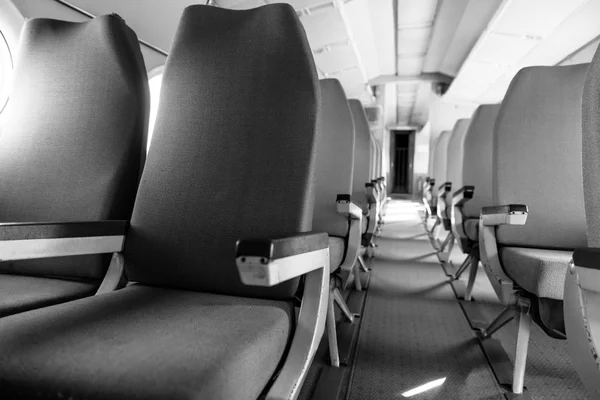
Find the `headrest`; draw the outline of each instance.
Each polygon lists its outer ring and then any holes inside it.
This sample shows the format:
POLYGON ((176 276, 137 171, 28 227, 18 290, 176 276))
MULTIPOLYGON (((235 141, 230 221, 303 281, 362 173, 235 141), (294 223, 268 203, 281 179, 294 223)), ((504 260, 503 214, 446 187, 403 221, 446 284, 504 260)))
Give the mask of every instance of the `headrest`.
POLYGON ((131 280, 147 284, 242 296, 291 299, 299 281, 293 280, 272 288, 252 287, 241 283, 235 262, 235 242, 242 238, 272 238, 311 230, 314 201, 316 128, 320 94, 316 70, 306 35, 294 10, 289 4, 273 4, 249 10, 232 10, 200 5, 188 6, 182 15, 165 69, 155 129, 136 203, 126 246, 127 274, 131 280))
POLYGON ((585 76, 588 69, 588 64, 553 67, 530 67, 522 69, 513 79, 503 101, 495 123, 494 140, 494 200, 497 205, 514 204, 526 204, 530 209, 526 226, 517 227, 503 226, 498 229, 498 240, 503 244, 512 244, 533 247, 567 249, 586 246, 585 218, 583 198, 581 155, 582 147, 581 102, 585 76))

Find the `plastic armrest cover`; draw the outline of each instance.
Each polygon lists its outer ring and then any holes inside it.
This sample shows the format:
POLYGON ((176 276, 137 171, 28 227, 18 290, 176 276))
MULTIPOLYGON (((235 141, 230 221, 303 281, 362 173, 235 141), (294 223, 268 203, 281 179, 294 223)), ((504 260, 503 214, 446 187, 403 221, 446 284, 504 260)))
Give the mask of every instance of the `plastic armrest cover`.
POLYGON ((345 214, 350 218, 355 219, 362 219, 363 209, 359 206, 359 202, 349 194, 338 194, 336 200, 336 208, 338 213, 345 214))
POLYGON ((573 261, 575 266, 590 269, 600 270, 600 248, 586 248, 582 249, 577 249, 573 254, 573 261))
POLYGON ((66 222, 4 223, 0 224, 0 260, 4 261, 15 260, 32 259, 118 252, 122 251, 125 235, 128 225, 128 221, 92 221, 90 222, 66 222))
POLYGON ((242 282, 248 285, 263 286, 272 286, 293 278, 298 277, 319 268, 326 268, 329 274, 329 241, 327 233, 316 233, 308 232, 280 238, 264 239, 242 239, 237 241, 236 262, 242 282))
POLYGON ((481 219, 484 226, 504 225, 502 224, 510 225, 524 225, 527 219, 528 209, 526 205, 518 204, 510 204, 501 206, 483 207, 481 213, 481 219))

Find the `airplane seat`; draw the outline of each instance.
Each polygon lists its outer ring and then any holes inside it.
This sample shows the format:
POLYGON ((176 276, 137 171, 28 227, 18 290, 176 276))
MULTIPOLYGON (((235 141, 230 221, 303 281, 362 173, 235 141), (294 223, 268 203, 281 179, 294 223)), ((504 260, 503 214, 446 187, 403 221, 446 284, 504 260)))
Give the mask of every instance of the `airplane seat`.
POLYGON ((600 83, 600 50, 597 50, 590 65, 583 92, 582 105, 582 150, 583 189, 587 232, 587 248, 577 249, 573 255, 573 260, 566 275, 564 290, 564 319, 571 362, 592 398, 600 398, 600 365, 597 360, 600 349, 600 278, 599 274, 600 256, 600 226, 599 222, 600 208, 600 83))
POLYGON ((306 35, 293 8, 287 4, 273 4, 250 10, 236 11, 201 5, 188 6, 183 12, 165 68, 153 145, 149 150, 123 252, 126 274, 135 284, 121 290, 0 319, 0 397, 89 398, 247 399, 296 398, 324 331, 329 285, 329 254, 327 233, 311 233, 315 190, 316 127, 320 98, 317 74, 306 35), (300 276, 305 276, 305 289, 297 323, 292 302, 300 276))
POLYGON ((564 326, 562 304, 565 278, 573 249, 585 246, 587 242, 583 195, 581 155, 581 99, 588 63, 570 66, 524 68, 514 77, 499 110, 494 129, 493 181, 493 207, 482 207, 479 231, 480 256, 486 272, 500 300, 506 305, 506 309, 481 333, 485 339, 513 318, 518 318, 519 324, 513 384, 513 393, 522 393, 530 329, 532 319, 551 337, 564 338, 564 326))
MULTIPOLYGON (((321 107, 318 120, 319 138, 316 157, 316 191, 313 218, 313 230, 328 233, 330 252, 330 271, 333 275, 341 269, 348 273, 347 280, 353 275, 356 289, 362 291, 357 259, 359 255, 362 231, 362 210, 360 202, 352 197, 355 138, 354 123, 345 93, 338 79, 324 79, 320 81, 321 97, 321 107)), ((334 309, 335 302, 349 322, 354 322, 355 315, 349 309, 336 285, 336 279, 331 278, 327 321, 330 357, 332 365, 339 366, 334 309)))
POLYGON ((446 181, 443 185, 439 187, 437 205, 437 214, 443 228, 448 232, 445 239, 442 243, 437 242, 437 255, 445 271, 448 276, 455 277, 452 264, 449 260, 455 243, 455 236, 452 228, 451 217, 452 189, 462 188, 462 162, 464 155, 464 141, 465 135, 470 123, 470 119, 458 119, 455 124, 448 140, 446 156, 446 181))
POLYGON ((354 173, 353 184, 353 197, 361 203, 365 220, 363 228, 363 245, 368 253, 370 251, 378 219, 378 193, 375 185, 369 178, 369 163, 370 129, 368 123, 367 117, 362 103, 356 99, 349 99, 348 102, 351 110, 354 123, 355 131, 354 173))
MULTIPOLYGON (((14 74, 12 96, 3 114, 0 139, 0 217, 6 230, 7 224, 56 221, 75 222, 130 219, 145 153, 145 143, 149 108, 148 81, 137 37, 118 15, 100 16, 83 24, 47 19, 33 19, 26 22, 22 30, 14 74)), ((4 261, 0 263, 0 317, 27 310, 93 295, 105 279, 117 279, 118 270, 111 266, 111 255, 83 255, 67 258, 33 259, 14 258, 3 254, 4 261)))
POLYGON ((434 218, 434 223, 432 227, 426 226, 428 235, 434 249, 438 250, 441 244, 438 239, 438 227, 442 222, 440 215, 439 192, 449 190, 446 184, 448 144, 452 131, 442 131, 437 139, 436 145, 434 151, 434 158, 432 166, 432 176, 430 179, 431 197, 435 205, 435 210, 430 206, 431 212, 430 216, 434 218))
POLYGON ((468 128, 465 132, 460 184, 455 186, 452 202, 451 216, 453 233, 462 252, 469 255, 455 273, 454 279, 458 279, 465 270, 470 269, 467 287, 464 297, 466 301, 470 300, 479 262, 479 247, 478 243, 479 227, 479 218, 482 206, 488 206, 492 204, 492 169, 491 162, 493 155, 493 129, 500 104, 485 104, 479 106, 474 113, 468 128))

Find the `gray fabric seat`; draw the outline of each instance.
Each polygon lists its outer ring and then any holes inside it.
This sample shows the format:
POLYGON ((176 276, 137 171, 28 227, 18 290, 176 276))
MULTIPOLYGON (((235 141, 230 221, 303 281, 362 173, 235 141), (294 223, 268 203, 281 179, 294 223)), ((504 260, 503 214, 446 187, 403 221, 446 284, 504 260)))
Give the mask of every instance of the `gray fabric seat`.
MULTIPOLYGON (((446 181, 453 183, 452 184, 452 193, 457 191, 463 187, 463 171, 464 149, 465 140, 468 129, 472 119, 458 119, 455 124, 448 142, 447 154, 446 181)), ((450 204, 451 195, 448 198, 448 204, 450 204)), ((444 182, 440 182, 441 186, 444 182)), ((450 215, 449 210, 447 215, 450 215)))
POLYGON ((272 376, 286 348, 292 328, 293 311, 289 302, 246 298, 148 287, 134 285, 108 295, 101 295, 0 319, 0 345, 3 350, 0 360, 0 385, 3 393, 10 389, 15 397, 33 398, 42 393, 54 393, 53 398, 122 399, 228 399, 257 398, 266 383, 272 376), (17 382, 30 382, 35 384, 13 384, 17 382))
MULTIPOLYGON (((354 158, 353 180, 352 189, 352 195, 362 206, 363 210, 363 214, 367 215, 369 211, 366 199, 365 184, 370 182, 369 176, 370 168, 370 130, 366 113, 362 104, 358 99, 349 99, 348 103, 351 111, 354 124, 355 135, 354 158)), ((366 220, 363 227, 366 231, 366 220)))
MULTIPOLYGON (((50 19, 33 19, 26 22, 22 30, 18 61, 15 67, 11 98, 2 114, 0 130, 0 222, 23 222, 125 220, 130 219, 144 157, 149 105, 147 76, 137 37, 118 15, 107 15, 82 23, 67 22, 50 19)), ((110 263, 110 254, 61 258, 0 262, 0 284, 8 290, 0 290, 0 316, 93 294, 103 278, 110 263), (64 278, 53 282, 51 277, 64 278), (69 278, 83 283, 68 282, 69 278), (25 275, 20 281, 16 275, 25 275)))
POLYGON ((0 317, 55 304, 93 295, 97 289, 97 284, 84 281, 73 281, 62 279, 17 275, 1 274, 0 279, 0 317))
POLYGON ((463 225, 465 233, 470 240, 474 241, 478 241, 479 231, 479 219, 470 218, 472 219, 463 220, 463 225))
POLYGON ((319 138, 316 157, 316 182, 315 205, 313 213, 313 230, 321 232, 327 232, 330 236, 330 272, 336 271, 343 260, 347 250, 346 243, 343 238, 347 238, 349 231, 349 222, 347 216, 337 212, 336 205, 337 194, 352 194, 354 159, 355 135, 353 122, 351 113, 345 93, 339 81, 335 79, 324 79, 319 81, 321 92, 321 107, 318 120, 319 138))
POLYGON ((499 248, 499 254, 502 259, 505 270, 509 276, 514 277, 520 286, 528 292, 536 295, 541 298, 547 298, 559 300, 563 299, 564 284, 565 276, 569 263, 572 258, 572 251, 509 247, 499 248))
POLYGON ((330 259, 331 271, 337 270, 341 264, 344 259, 344 256, 346 251, 345 247, 345 239, 337 237, 329 236, 329 247, 330 251, 329 255, 330 259))
POLYGON ((25 397, 107 399, 255 399, 268 388, 296 329, 292 306, 300 277, 269 287, 244 285, 236 265, 236 242, 241 239, 279 238, 311 231, 315 189, 315 146, 318 141, 317 116, 320 103, 317 73, 305 32, 293 8, 287 4, 275 4, 241 12, 203 5, 192 5, 184 9, 165 68, 153 141, 144 167, 122 255, 127 278, 139 284, 117 291, 0 319, 0 347, 13 349, 0 355, 0 388, 0 398, 25 397))

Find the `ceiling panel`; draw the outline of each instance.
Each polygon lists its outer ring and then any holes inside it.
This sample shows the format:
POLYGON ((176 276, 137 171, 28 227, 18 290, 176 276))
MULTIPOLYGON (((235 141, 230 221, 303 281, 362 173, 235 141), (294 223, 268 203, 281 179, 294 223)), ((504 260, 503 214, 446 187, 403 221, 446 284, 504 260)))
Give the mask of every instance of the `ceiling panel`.
POLYGON ((411 0, 398 0, 398 19, 397 21, 398 27, 417 25, 432 22, 436 7, 437 7, 437 0, 421 0, 417 1, 411 0))
POLYGON ((424 63, 423 72, 439 72, 441 64, 450 45, 456 31, 459 25, 464 12, 470 0, 447 0, 441 1, 437 13, 433 27, 431 37, 431 41, 428 48, 428 53, 424 63))
POLYGON ((328 51, 321 51, 314 54, 315 62, 318 68, 322 71, 328 73, 346 69, 350 67, 357 67, 358 61, 356 54, 351 46, 347 45, 333 47, 328 51))
POLYGON ((443 57, 437 71, 450 76, 456 76, 461 66, 483 31, 484 31, 503 0, 473 0, 468 2, 463 14, 443 57))
POLYGON ((556 27, 559 24, 588 0, 511 0, 510 7, 506 8, 502 16, 493 27, 494 32, 510 34, 519 37, 533 36, 534 37, 544 37, 550 34, 556 27))
POLYGON ((304 27, 312 49, 316 50, 329 44, 337 43, 345 41, 349 39, 344 22, 339 10, 332 8, 327 8, 308 15, 302 15, 301 20, 304 27))
POLYGON ((397 74, 400 76, 415 76, 420 74, 422 70, 423 66, 424 58, 422 57, 412 57, 408 58, 402 58, 398 59, 397 70, 397 74))
POLYGON ((425 27, 415 28, 399 29, 397 33, 398 49, 398 56, 401 56, 405 54, 412 55, 416 54, 421 55, 425 54, 428 46, 431 32, 431 27, 427 26, 423 26, 425 27))
POLYGON ((485 37, 482 43, 473 53, 473 60, 482 63, 493 63, 510 66, 516 64, 523 58, 539 43, 539 39, 527 38, 515 38, 517 37, 491 33, 485 37))

